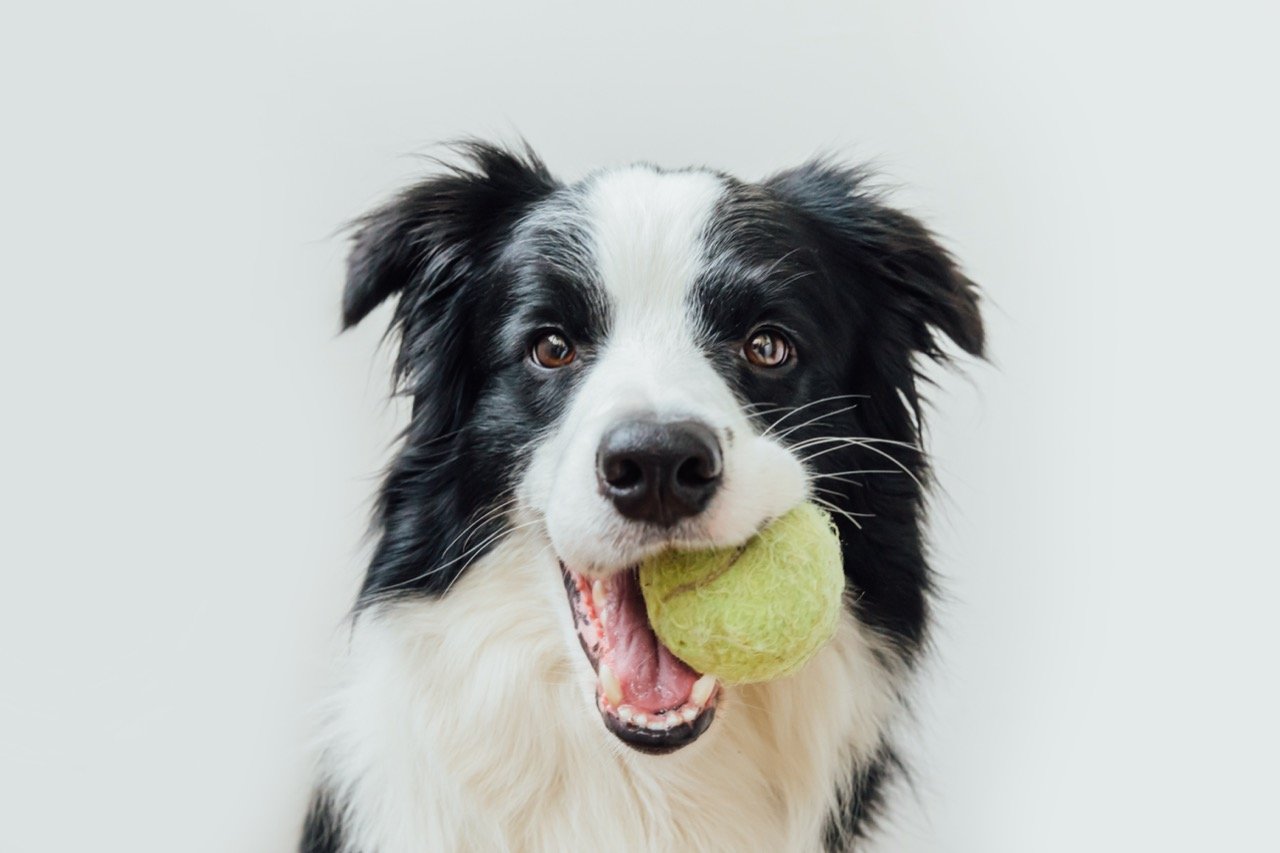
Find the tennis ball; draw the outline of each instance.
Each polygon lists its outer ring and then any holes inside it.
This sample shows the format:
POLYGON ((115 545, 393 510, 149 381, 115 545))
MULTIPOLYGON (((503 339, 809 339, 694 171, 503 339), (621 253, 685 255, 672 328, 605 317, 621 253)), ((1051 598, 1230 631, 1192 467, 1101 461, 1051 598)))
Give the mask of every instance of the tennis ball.
POLYGON ((646 560, 639 569, 640 585, 653 631, 672 653, 699 672, 713 675, 728 685, 767 681, 793 672, 805 664, 835 633, 845 583, 839 537, 827 513, 812 503, 803 503, 782 516, 740 547, 705 551, 666 551, 646 560))

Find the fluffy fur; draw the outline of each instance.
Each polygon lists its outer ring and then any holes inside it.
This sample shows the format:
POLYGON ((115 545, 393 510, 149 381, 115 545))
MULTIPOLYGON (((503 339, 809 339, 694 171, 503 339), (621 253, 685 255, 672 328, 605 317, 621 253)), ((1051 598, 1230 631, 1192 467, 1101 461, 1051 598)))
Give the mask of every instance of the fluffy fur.
POLYGON ((868 191, 863 173, 819 160, 753 185, 707 170, 668 172, 645 166, 602 172, 570 186, 558 183, 532 153, 465 145, 465 162, 419 184, 360 222, 350 260, 343 321, 349 326, 394 294, 400 388, 414 400, 412 420, 382 488, 377 514, 378 542, 356 607, 342 684, 329 710, 321 774, 302 843, 304 853, 394 853, 428 850, 845 850, 867 831, 893 760, 889 731, 925 635, 930 578, 920 534, 927 466, 919 445, 918 357, 942 359, 939 331, 973 355, 983 350, 976 291, 923 226, 868 191), (597 710, 596 676, 575 635, 561 568, 605 578, 666 547, 734 546, 806 497, 825 503, 838 520, 848 599, 835 639, 798 673, 780 681, 722 690, 712 725, 694 742, 665 756, 635 752, 604 727, 597 710), (724 480, 704 510, 666 529, 638 523, 617 513, 596 485, 596 449, 609 426, 640 416, 699 421, 713 431, 724 455, 724 480), (782 369, 762 370, 743 359, 743 341, 762 327, 782 330, 795 346, 796 358, 782 369), (551 371, 530 362, 530 344, 549 327, 571 338, 577 355, 570 365, 551 371))

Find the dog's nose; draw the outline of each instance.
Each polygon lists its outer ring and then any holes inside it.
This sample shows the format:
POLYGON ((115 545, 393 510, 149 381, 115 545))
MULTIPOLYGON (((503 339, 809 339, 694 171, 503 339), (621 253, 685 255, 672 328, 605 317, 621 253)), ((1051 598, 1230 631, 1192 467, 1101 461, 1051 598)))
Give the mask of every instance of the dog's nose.
POLYGON ((667 526, 703 511, 722 480, 722 455, 716 435, 708 426, 696 421, 659 422, 648 420, 633 420, 616 425, 604 435, 597 454, 597 476, 601 492, 627 518, 667 526))

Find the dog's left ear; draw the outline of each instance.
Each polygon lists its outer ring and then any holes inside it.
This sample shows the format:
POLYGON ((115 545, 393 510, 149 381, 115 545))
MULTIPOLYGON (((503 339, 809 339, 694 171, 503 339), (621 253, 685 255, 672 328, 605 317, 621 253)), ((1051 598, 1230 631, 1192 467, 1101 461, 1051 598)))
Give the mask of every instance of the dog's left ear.
POLYGON ((934 330, 942 332, 970 355, 983 356, 984 332, 976 286, 960 270, 952 258, 920 221, 883 203, 878 194, 867 187, 867 173, 819 160, 768 178, 764 186, 800 214, 821 245, 825 264, 836 277, 852 275, 864 277, 872 286, 870 292, 877 305, 878 331, 901 338, 894 343, 936 359, 945 357, 934 330))

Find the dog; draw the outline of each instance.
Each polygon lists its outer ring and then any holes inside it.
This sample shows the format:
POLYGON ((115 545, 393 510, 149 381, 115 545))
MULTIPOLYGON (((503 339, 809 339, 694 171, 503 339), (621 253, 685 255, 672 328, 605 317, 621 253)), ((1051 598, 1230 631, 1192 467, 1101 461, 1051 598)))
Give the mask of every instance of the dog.
POLYGON ((476 141, 460 145, 457 158, 355 224, 342 308, 345 329, 393 296, 396 387, 413 401, 410 422, 384 480, 375 514, 376 543, 352 618, 341 678, 325 717, 321 766, 300 844, 303 853, 398 853, 467 850, 849 850, 873 829, 889 781, 900 771, 891 732, 926 640, 932 583, 922 530, 929 471, 921 440, 923 367, 959 349, 980 358, 985 343, 977 289, 920 221, 887 205, 865 171, 821 158, 753 184, 708 169, 614 168, 563 184, 527 146, 504 147, 476 141), (776 681, 729 688, 687 666, 655 639, 637 591, 636 564, 658 551, 736 546, 806 499, 826 508, 839 531, 848 591, 835 637, 798 672, 776 681))

